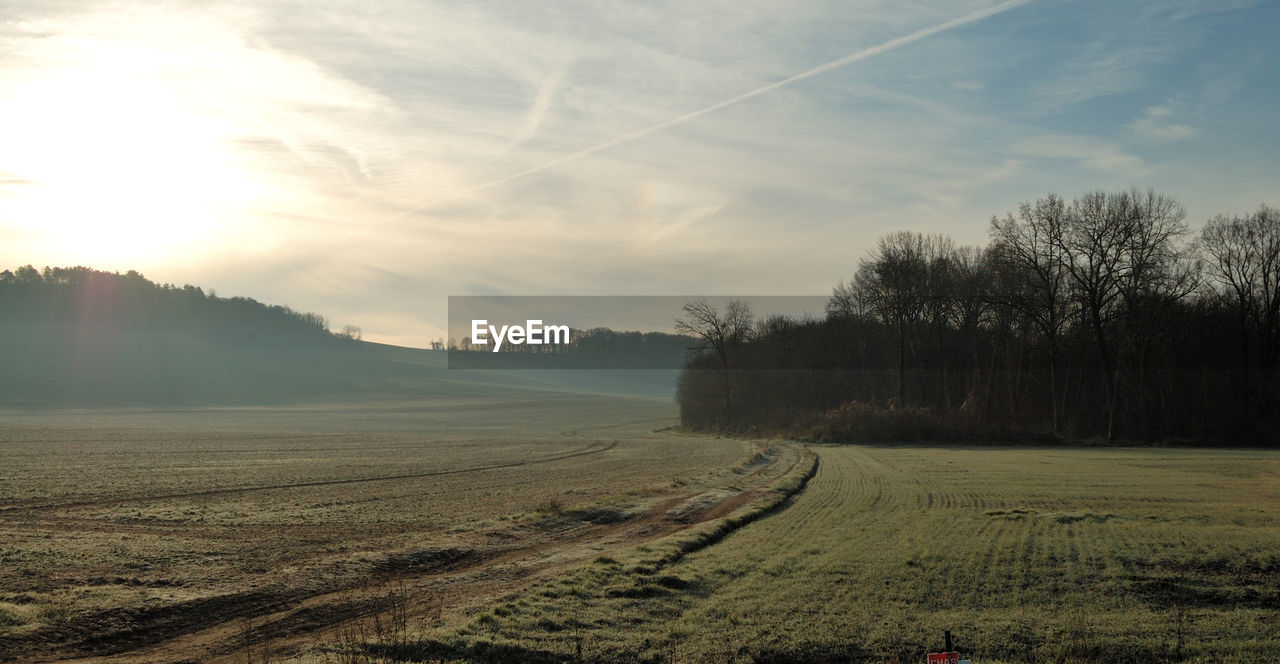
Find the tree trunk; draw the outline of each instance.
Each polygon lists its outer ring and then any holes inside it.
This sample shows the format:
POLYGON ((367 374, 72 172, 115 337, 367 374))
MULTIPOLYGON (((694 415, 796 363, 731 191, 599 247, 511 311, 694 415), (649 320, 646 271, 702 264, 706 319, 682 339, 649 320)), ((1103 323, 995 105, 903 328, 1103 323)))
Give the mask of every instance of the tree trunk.
POLYGON ((1114 441, 1114 426, 1115 420, 1117 381, 1118 375, 1116 363, 1106 339, 1104 328, 1099 307, 1090 306, 1090 321, 1095 337, 1095 342, 1104 376, 1103 380, 1105 409, 1105 440, 1109 443, 1114 441))
POLYGON ((906 365, 905 346, 905 322, 899 317, 898 324, 898 355, 897 390, 897 405, 901 407, 905 406, 905 369, 906 365))
POLYGON ((1051 392, 1052 432, 1055 434, 1059 433, 1060 429, 1059 407, 1058 400, 1058 353, 1056 340, 1050 340, 1050 372, 1051 392))

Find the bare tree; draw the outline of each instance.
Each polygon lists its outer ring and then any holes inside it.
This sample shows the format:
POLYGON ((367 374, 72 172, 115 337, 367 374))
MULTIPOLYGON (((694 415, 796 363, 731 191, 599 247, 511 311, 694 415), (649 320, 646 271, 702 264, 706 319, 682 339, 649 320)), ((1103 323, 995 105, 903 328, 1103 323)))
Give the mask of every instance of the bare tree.
POLYGON ((1280 211, 1262 204, 1258 211, 1245 216, 1217 216, 1207 222, 1199 239, 1198 246, 1206 258, 1208 278, 1230 299, 1237 319, 1241 362, 1250 404, 1254 396, 1251 383, 1259 377, 1270 378, 1280 358, 1280 211))
POLYGON ((1131 391, 1135 407, 1130 411, 1144 436, 1153 436, 1152 405, 1160 388, 1159 374, 1152 376, 1153 350, 1162 347, 1161 332, 1174 322, 1174 307, 1198 287, 1201 266, 1192 249, 1181 240, 1187 233, 1184 208, 1172 199, 1149 190, 1145 192, 1132 192, 1135 217, 1140 219, 1130 244, 1121 292, 1123 306, 1119 339, 1124 346, 1128 372, 1119 374, 1136 388, 1131 391))
POLYGON ((909 339, 913 331, 923 320, 936 321, 943 315, 942 303, 947 299, 941 290, 947 282, 947 265, 955 246, 950 239, 942 236, 903 231, 882 237, 869 255, 861 260, 851 287, 861 301, 884 322, 895 330, 897 341, 897 402, 904 405, 906 399, 906 373, 909 339))
POLYGON ((982 365, 979 346, 979 328, 989 316, 991 308, 991 296, 995 274, 990 251, 980 247, 964 246, 955 251, 952 266, 952 295, 953 301, 951 313, 954 325, 960 332, 966 357, 964 361, 971 364, 962 410, 973 412, 980 412, 975 403, 978 396, 978 387, 982 381, 982 365))
POLYGON ((864 296, 860 289, 856 280, 838 282, 826 304, 826 312, 829 317, 849 319, 862 319, 871 316, 870 297, 864 296))
POLYGON ((739 345, 711 343, 726 338, 725 312, 691 302, 684 330, 706 330, 699 347, 706 352, 688 363, 676 392, 686 426, 722 428, 733 405, 732 427, 759 426, 841 439, 875 435, 882 400, 929 410, 906 418, 922 422, 943 411, 955 414, 953 399, 968 392, 958 411, 974 418, 938 418, 926 427, 937 437, 1016 439, 1052 427, 1063 435, 1156 440, 1202 440, 1280 444, 1280 260, 1280 212, 1266 206, 1245 216, 1212 218, 1193 247, 1185 244, 1185 211, 1176 200, 1151 190, 1092 191, 1072 200, 1051 195, 1024 204, 991 221, 991 243, 986 250, 956 245, 917 233, 896 233, 882 239, 859 263, 852 279, 837 285, 827 303, 826 320, 764 319, 739 345))
POLYGON ((932 368, 932 374, 922 373, 919 380, 922 389, 930 385, 935 387, 943 407, 949 410, 952 404, 950 399, 948 350, 950 329, 959 297, 957 277, 957 250, 952 238, 939 234, 924 235, 923 244, 925 266, 923 291, 924 297, 924 322, 926 334, 931 335, 936 353, 934 366, 928 367, 917 360, 917 365, 923 373, 926 368, 932 368))
POLYGON ((1060 431, 1059 392, 1060 338, 1068 320, 1068 256, 1062 239, 1068 211, 1065 202, 1054 193, 1031 203, 1021 203, 1017 216, 993 217, 990 226, 993 259, 1003 275, 997 295, 1005 303, 1015 308, 1033 322, 1044 338, 1046 352, 1049 359, 1053 431, 1060 431))
POLYGON ((678 333, 687 334, 698 340, 695 352, 712 352, 718 360, 723 378, 724 424, 727 428, 732 422, 731 384, 728 371, 734 351, 748 340, 752 332, 753 318, 749 303, 741 299, 734 299, 727 303, 723 315, 704 298, 683 305, 684 316, 676 320, 675 328, 678 333))
POLYGON ((1180 254, 1173 242, 1186 233, 1185 210, 1176 200, 1151 190, 1144 192, 1132 189, 1113 193, 1094 191, 1076 199, 1064 219, 1063 232, 1056 242, 1066 258, 1066 267, 1082 312, 1091 331, 1103 371, 1106 408, 1106 439, 1114 440, 1119 377, 1118 349, 1112 325, 1126 303, 1132 304, 1140 294, 1156 289, 1180 254))

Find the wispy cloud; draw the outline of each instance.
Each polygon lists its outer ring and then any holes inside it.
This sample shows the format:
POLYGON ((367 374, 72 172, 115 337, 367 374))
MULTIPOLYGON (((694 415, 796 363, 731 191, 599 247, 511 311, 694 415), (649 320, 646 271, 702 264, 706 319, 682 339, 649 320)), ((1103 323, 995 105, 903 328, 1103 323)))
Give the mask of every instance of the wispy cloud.
MULTIPOLYGON (((472 187, 458 194, 463 196, 480 191, 596 154, 647 136, 691 121, 785 87, 911 44, 932 36, 972 23, 1026 4, 1030 0, 1008 0, 997 5, 968 13, 963 16, 939 23, 852 53, 774 82, 710 105, 607 140, 556 158, 536 166, 472 187)), ((434 201, 403 213, 408 214, 420 211, 432 205, 434 201)))
POLYGON ((1040 112, 1058 112, 1067 107, 1083 104, 1095 98, 1120 94, 1141 88, 1145 83, 1152 67, 1164 63, 1178 52, 1177 42, 1183 38, 1175 35, 1145 36, 1141 39, 1123 35, 1112 35, 1108 37, 1098 36, 1082 45, 1078 54, 1063 64, 1057 75, 1034 87, 1034 92, 1040 112))
POLYGON ((1023 157, 1044 160, 1060 160, 1083 165, 1098 172, 1126 177, 1141 176, 1147 172, 1146 165, 1140 157, 1125 151, 1116 144, 1088 136, 1070 135, 1040 135, 1016 141, 1009 149, 1010 153, 1023 157))
POLYGON ((826 292, 881 232, 904 228, 950 233, 963 243, 982 242, 988 217, 1051 189, 1067 195, 1098 186, 1189 182, 1205 160, 1219 159, 1217 201, 1238 190, 1252 204, 1280 179, 1274 151, 1264 150, 1276 97, 1267 84, 1277 47, 1255 27, 1280 12, 1261 4, 1220 14, 1207 3, 1118 2, 1081 11, 1074 5, 977 0, 827 1, 784 6, 768 1, 616 4, 577 0, 537 6, 497 1, 462 4, 397 0, 362 5, 314 3, 304 11, 280 1, 213 7, 184 0, 158 5, 120 0, 110 10, 44 0, 10 6, 0 40, 0 259, 11 263, 87 263, 289 304, 362 326, 370 339, 427 340, 436 334, 446 294, 475 292, 552 293, 826 292), (1249 178, 1229 177, 1233 164, 1248 165, 1249 178))
POLYGON ((1195 135, 1195 130, 1190 126, 1173 121, 1174 111, 1169 105, 1157 105, 1146 108, 1141 115, 1128 125, 1135 135, 1142 139, 1157 143, 1167 143, 1186 139, 1195 135))
POLYGON ((11 188, 23 187, 37 184, 36 182, 28 178, 10 173, 0 172, 0 190, 11 188))
MULTIPOLYGON (((1086 12, 1068 4, 1054 8, 1053 24, 1043 29, 1057 32, 1042 41, 1046 71, 1031 88, 1039 113, 1056 113, 1086 104, 1094 99, 1127 93, 1149 87, 1160 69, 1198 49, 1206 38, 1210 15, 1234 10, 1226 4, 1193 0, 1185 2, 1144 1, 1093 5, 1086 12)), ((1253 4, 1249 0, 1238 5, 1253 4)))
POLYGON ((555 97, 564 86, 567 72, 569 68, 568 63, 561 63, 549 72, 538 86, 523 123, 508 145, 504 146, 499 152, 504 153, 518 146, 536 135, 539 128, 542 124, 555 97))

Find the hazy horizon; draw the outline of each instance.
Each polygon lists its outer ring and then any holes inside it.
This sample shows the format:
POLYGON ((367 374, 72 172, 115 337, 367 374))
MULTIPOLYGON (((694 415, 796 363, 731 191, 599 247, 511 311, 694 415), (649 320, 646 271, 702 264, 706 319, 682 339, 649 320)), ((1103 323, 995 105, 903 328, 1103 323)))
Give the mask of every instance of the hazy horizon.
POLYGON ((1280 200, 1274 124, 1276 47, 1270 35, 1280 8, 1270 3, 1147 2, 1112 5, 1016 0, 1009 2, 817 3, 794 8, 765 3, 525 6, 504 4, 291 5, 280 2, 210 9, 196 3, 4 3, 0 81, 0 267, 84 265, 104 270, 137 270, 156 282, 185 283, 323 314, 334 326, 359 325, 366 340, 421 347, 444 335, 448 295, 826 294, 880 235, 902 229, 946 233, 962 244, 986 244, 988 219, 1051 191, 1070 197, 1095 189, 1153 187, 1185 203, 1193 230, 1216 213, 1243 213, 1280 200))

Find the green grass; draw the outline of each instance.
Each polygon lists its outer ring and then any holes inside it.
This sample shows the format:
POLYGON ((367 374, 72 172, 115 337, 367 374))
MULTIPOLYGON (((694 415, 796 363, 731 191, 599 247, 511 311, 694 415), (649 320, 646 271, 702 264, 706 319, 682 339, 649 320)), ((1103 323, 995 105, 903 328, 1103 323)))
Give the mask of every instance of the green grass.
POLYGON ((712 546, 681 555, 685 540, 663 541, 598 561, 504 599, 470 624, 437 629, 403 654, 473 661, 522 653, 525 659, 652 662, 879 661, 919 662, 928 651, 940 650, 943 629, 951 629, 963 654, 981 662, 1266 662, 1280 647, 1280 484, 1280 452, 1125 449, 942 449, 919 447, 823 447, 817 475, 787 508, 746 525, 712 546))

